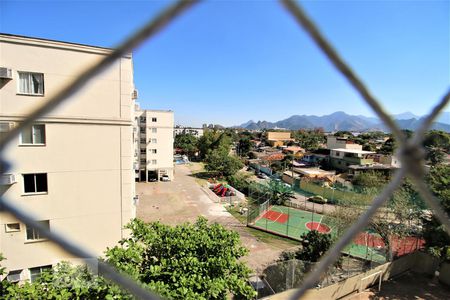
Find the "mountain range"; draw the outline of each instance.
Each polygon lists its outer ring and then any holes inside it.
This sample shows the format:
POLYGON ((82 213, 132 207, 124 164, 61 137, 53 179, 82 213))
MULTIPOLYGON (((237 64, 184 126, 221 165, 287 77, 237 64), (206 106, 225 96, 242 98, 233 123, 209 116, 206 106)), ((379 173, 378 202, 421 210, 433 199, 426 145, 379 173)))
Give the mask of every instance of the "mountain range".
MULTIPOLYGON (((341 130, 350 131, 372 131, 376 130, 383 131, 389 131, 379 118, 369 117, 358 115, 349 115, 342 111, 338 111, 329 115, 320 116, 310 115, 294 115, 286 119, 275 122, 261 121, 255 122, 252 120, 235 127, 255 130, 260 129, 267 129, 282 128, 292 130, 322 128, 326 131, 337 131, 341 130)), ((418 116, 408 112, 397 114, 392 116, 402 129, 416 130, 420 125, 423 120, 424 116, 418 116)), ((443 112, 433 124, 432 129, 442 130, 450 133, 450 112, 443 112)))

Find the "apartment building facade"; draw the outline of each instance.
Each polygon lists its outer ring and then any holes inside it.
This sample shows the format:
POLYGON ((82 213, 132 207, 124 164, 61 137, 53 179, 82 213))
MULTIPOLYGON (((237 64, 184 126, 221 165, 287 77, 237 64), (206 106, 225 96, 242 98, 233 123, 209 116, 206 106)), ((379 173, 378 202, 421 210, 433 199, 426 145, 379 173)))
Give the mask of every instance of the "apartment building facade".
MULTIPOLYGON (((70 99, 23 131, 8 147, 3 154, 3 158, 11 163, 11 169, 0 177, 0 197, 5 197, 32 213, 41 224, 89 250, 96 257, 101 256, 107 248, 116 245, 127 233, 124 227, 135 214, 135 194, 132 135, 134 114, 134 93, 132 54, 121 58, 70 99)), ((3 134, 21 122, 32 108, 43 103, 58 91, 62 84, 72 80, 82 70, 110 53, 112 49, 28 37, 0 34, 0 130, 3 134)), ((42 237, 40 233, 20 222, 9 213, 0 212, 0 251, 6 259, 0 263, 9 272, 8 279, 14 281, 33 280, 43 270, 63 260, 76 262, 80 261, 42 237)))
POLYGON ((147 110, 141 109, 137 105, 135 113, 135 127, 134 131, 135 153, 135 175, 136 181, 150 181, 173 180, 174 176, 173 148, 174 146, 174 115, 173 111, 167 110, 147 110))

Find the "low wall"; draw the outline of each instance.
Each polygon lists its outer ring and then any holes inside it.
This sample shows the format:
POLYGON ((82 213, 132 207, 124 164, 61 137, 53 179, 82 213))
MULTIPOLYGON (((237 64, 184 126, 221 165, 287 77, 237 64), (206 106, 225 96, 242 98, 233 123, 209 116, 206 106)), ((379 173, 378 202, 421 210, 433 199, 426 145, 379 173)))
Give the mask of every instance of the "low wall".
MULTIPOLYGON (((413 271, 419 273, 432 274, 438 266, 435 263, 435 259, 424 253, 420 252, 416 252, 409 255, 401 257, 393 262, 384 264, 374 268, 367 272, 362 273, 321 289, 311 289, 301 298, 306 300, 325 299, 338 299, 359 291, 364 290, 373 285, 378 283, 379 276, 382 276, 382 280, 385 281, 391 278, 399 275, 407 271, 413 271), (378 273, 382 275, 375 275, 378 273)), ((297 289, 292 289, 287 291, 273 295, 263 299, 280 300, 289 299, 297 289)), ((438 279, 444 283, 450 282, 450 264, 444 264, 441 268, 442 275, 438 279)))
POLYGON ((206 187, 204 189, 205 191, 213 201, 218 203, 222 203, 227 202, 225 203, 234 204, 232 203, 237 202, 239 203, 245 200, 245 195, 234 188, 230 186, 232 191, 235 193, 235 196, 229 196, 221 197, 215 194, 211 189, 211 188, 217 184, 214 184, 208 183, 206 187))
POLYGON ((450 263, 443 263, 439 271, 439 281, 444 284, 448 286, 450 286, 450 263))

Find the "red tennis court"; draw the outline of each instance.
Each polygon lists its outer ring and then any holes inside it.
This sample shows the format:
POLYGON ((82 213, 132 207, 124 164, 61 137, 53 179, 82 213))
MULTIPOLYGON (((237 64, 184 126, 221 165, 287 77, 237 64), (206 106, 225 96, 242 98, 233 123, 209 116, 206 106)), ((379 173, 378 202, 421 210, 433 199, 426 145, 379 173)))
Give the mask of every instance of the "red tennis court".
POLYGON ((305 224, 308 229, 311 230, 316 230, 321 233, 328 233, 332 230, 327 225, 317 222, 309 222, 305 224))
POLYGON ((267 211, 262 217, 267 219, 271 221, 275 221, 279 223, 286 223, 289 217, 287 214, 282 213, 270 210, 271 211, 267 211))
MULTIPOLYGON (((413 252, 424 247, 425 241, 420 238, 411 236, 402 238, 400 238, 397 236, 391 236, 390 241, 393 252, 400 256, 413 252)), ((379 236, 365 232, 366 233, 361 233, 354 239, 354 243, 359 245, 366 246, 373 248, 384 248, 385 246, 384 242, 379 236)))

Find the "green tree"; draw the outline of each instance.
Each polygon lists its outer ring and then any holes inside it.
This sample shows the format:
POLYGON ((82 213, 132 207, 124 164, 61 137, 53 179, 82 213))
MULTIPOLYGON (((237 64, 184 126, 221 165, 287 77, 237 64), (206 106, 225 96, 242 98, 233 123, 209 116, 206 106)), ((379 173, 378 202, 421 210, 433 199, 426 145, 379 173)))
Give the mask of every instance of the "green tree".
POLYGON ((247 281, 250 271, 240 259, 243 255, 247 254, 247 250, 240 245, 239 234, 229 230, 218 224, 208 224, 206 218, 199 218, 196 223, 192 224, 187 223, 173 227, 156 222, 147 224, 139 220, 134 220, 126 227, 131 230, 130 237, 122 240, 120 245, 107 250, 106 254, 108 262, 131 275, 135 279, 146 285, 150 289, 169 299, 227 299, 229 294, 248 299, 255 297, 255 292, 247 281))
POLYGON ((298 141, 299 145, 306 150, 309 151, 317 150, 321 144, 325 142, 326 138, 322 130, 317 129, 315 130, 299 130, 294 132, 293 134, 294 138, 298 141))
POLYGON ((301 247, 295 254, 295 258, 304 261, 316 262, 326 253, 333 243, 331 235, 327 234, 322 234, 316 230, 312 230, 303 234, 301 237, 301 247))
POLYGON ((291 187, 286 185, 282 182, 278 180, 273 180, 273 179, 269 181, 268 186, 271 196, 271 200, 272 204, 282 205, 287 201, 293 198, 294 198, 294 193, 291 187))
POLYGON ((198 140, 196 137, 190 134, 180 134, 175 136, 174 143, 174 147, 182 150, 184 154, 189 155, 187 156, 192 157, 198 150, 197 146, 198 140))
POLYGON ((251 141, 249 137, 243 137, 242 139, 241 137, 238 143, 237 150, 240 156, 247 156, 250 151, 253 147, 253 143, 251 141))
POLYGON ((242 162, 235 156, 230 156, 225 148, 221 148, 210 151, 207 155, 204 161, 205 165, 205 170, 215 172, 220 176, 227 176, 234 175, 238 171, 244 166, 242 162))
POLYGON ((198 146, 200 158, 204 159, 208 153, 216 149, 221 148, 226 149, 227 153, 230 151, 231 145, 231 138, 226 134, 222 132, 222 133, 216 130, 205 130, 203 136, 199 138, 198 142, 198 146))
MULTIPOLYGON (((427 175, 427 181, 431 191, 436 197, 439 200, 447 215, 450 216, 450 165, 437 165, 432 167, 427 175)), ((443 225, 434 217, 424 217, 424 237, 427 247, 434 249, 438 256, 446 256, 446 249, 449 249, 450 245, 450 237, 445 231, 443 225)))
POLYGON ((73 266, 66 262, 60 262, 53 269, 44 271, 33 283, 27 282, 22 285, 13 284, 8 282, 8 280, 4 280, 0 282, 0 294, 3 299, 59 299, 63 300, 76 299, 134 299, 131 295, 121 289, 117 286, 108 282, 102 277, 91 273, 86 266, 73 266))

